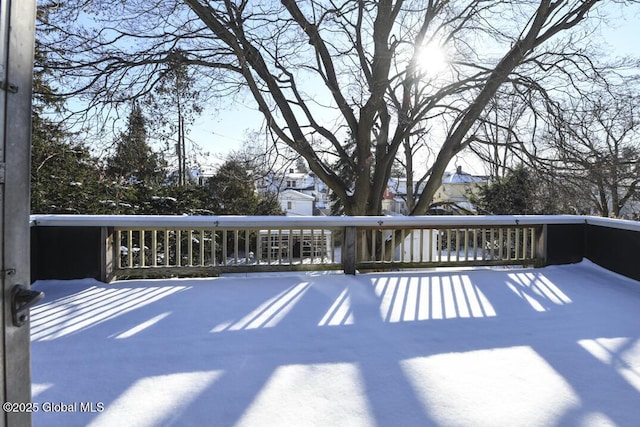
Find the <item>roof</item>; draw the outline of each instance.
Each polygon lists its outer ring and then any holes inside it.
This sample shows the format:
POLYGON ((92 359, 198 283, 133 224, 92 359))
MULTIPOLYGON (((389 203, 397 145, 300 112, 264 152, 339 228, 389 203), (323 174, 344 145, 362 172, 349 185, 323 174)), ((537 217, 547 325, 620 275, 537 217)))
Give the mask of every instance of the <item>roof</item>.
POLYGON ((309 174, 301 172, 295 172, 291 173, 289 172, 285 174, 285 179, 304 179, 310 176, 309 175, 309 174))
MULTIPOLYGON (((442 178, 442 184, 467 184, 469 183, 484 184, 488 182, 487 177, 472 175, 471 174, 464 172, 460 169, 452 172, 445 172, 442 178)), ((407 178, 390 178, 388 182, 388 188, 393 192, 399 194, 407 194, 407 178)), ((426 182, 423 181, 419 188, 416 181, 413 183, 415 190, 413 191, 421 192, 426 187, 426 182)))
POLYGON ((103 412, 34 412, 34 425, 209 425, 213 419, 220 425, 314 425, 635 425, 640 417, 639 393, 640 351, 640 284, 585 262, 580 264, 539 268, 440 270, 347 275, 318 272, 310 273, 235 275, 218 278, 122 281, 106 285, 92 280, 36 282, 33 287, 46 293, 45 300, 31 310, 33 402, 99 402, 105 406, 103 412))
POLYGON ((290 189, 286 189, 286 190, 281 191, 278 196, 278 198, 295 200, 315 200, 315 197, 310 195, 305 194, 299 191, 294 190, 290 189))
POLYGON ((442 179, 442 183, 451 184, 482 183, 486 183, 488 180, 484 177, 476 176, 469 174, 465 172, 445 172, 442 179))

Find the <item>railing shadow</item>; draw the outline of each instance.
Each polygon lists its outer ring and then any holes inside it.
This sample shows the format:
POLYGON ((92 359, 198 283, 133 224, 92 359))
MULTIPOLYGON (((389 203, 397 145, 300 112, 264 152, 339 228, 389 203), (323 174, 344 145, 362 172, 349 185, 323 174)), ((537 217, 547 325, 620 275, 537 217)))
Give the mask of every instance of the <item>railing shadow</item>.
POLYGON ((586 265, 531 269, 383 273, 354 276, 301 274, 258 278, 245 277, 199 280, 132 281, 85 288, 44 283, 46 295, 54 297, 33 313, 33 355, 34 401, 104 401, 104 413, 34 414, 35 425, 116 424, 134 420, 143 425, 189 424, 250 425, 267 421, 282 425, 305 423, 387 425, 506 424, 526 420, 528 425, 572 425, 598 418, 621 426, 640 418, 640 356, 638 307, 640 292, 629 282, 586 265))

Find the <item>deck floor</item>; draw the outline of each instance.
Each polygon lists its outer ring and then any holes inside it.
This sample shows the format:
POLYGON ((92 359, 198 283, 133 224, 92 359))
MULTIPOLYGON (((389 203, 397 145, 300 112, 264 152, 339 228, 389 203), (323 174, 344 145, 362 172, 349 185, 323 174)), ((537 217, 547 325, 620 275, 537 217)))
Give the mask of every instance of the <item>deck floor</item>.
POLYGON ((481 269, 351 275, 325 274, 247 275, 206 279, 121 281, 106 285, 94 281, 38 282, 35 286, 46 293, 45 301, 32 310, 32 365, 33 399, 41 408, 33 417, 35 426, 198 426, 566 426, 636 426, 640 416, 640 284, 586 263, 537 269, 481 269), (43 409, 66 409, 71 412, 47 412, 43 409))

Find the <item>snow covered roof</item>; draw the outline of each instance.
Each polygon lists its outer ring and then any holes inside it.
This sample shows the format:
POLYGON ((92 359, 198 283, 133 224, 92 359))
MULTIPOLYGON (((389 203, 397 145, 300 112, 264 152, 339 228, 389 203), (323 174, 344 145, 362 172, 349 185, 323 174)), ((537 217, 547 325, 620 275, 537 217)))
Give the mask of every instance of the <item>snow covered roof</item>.
POLYGON ((103 411, 48 412, 41 410, 33 414, 34 425, 212 425, 347 425, 635 425, 640 417, 639 393, 640 351, 639 283, 587 263, 534 269, 487 269, 381 273, 352 276, 317 272, 270 275, 239 275, 210 279, 139 280, 103 284, 90 280, 37 282, 34 287, 45 292, 45 300, 32 310, 32 402, 91 402, 103 405, 103 411))
MULTIPOLYGON (((442 178, 442 184, 462 184, 473 183, 480 184, 487 183, 487 177, 472 175, 459 168, 455 171, 449 171, 445 172, 442 178)), ((407 178, 390 178, 388 182, 388 188, 393 192, 397 194, 407 194, 407 178)), ((426 182, 423 182, 418 188, 416 183, 414 181, 414 191, 421 192, 426 187, 426 182)))
POLYGON ((286 173, 285 175, 285 179, 304 179, 309 177, 309 174, 300 172, 296 172, 292 173, 286 173))
POLYGON ((465 172, 457 172, 445 172, 442 179, 442 183, 450 184, 483 183, 487 182, 486 178, 469 174, 465 172))
POLYGON ((286 189, 286 190, 281 191, 278 196, 280 199, 291 200, 315 200, 315 197, 307 194, 302 193, 302 192, 290 189, 286 189))

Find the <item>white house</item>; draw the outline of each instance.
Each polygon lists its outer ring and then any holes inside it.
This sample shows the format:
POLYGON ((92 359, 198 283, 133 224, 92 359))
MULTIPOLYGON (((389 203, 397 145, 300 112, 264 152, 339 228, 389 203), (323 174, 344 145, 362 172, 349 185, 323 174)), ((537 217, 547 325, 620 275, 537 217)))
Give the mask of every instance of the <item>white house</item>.
POLYGON ((315 197, 311 195, 305 194, 299 191, 291 189, 287 189, 278 193, 278 199, 282 209, 286 214, 288 216, 313 216, 314 208, 315 197))
POLYGON ((311 172, 307 172, 301 171, 294 167, 290 167, 285 173, 272 173, 262 179, 257 185, 258 191, 270 191, 276 193, 283 210, 289 215, 312 215, 316 214, 318 209, 325 209, 329 207, 328 198, 328 187, 311 172))

